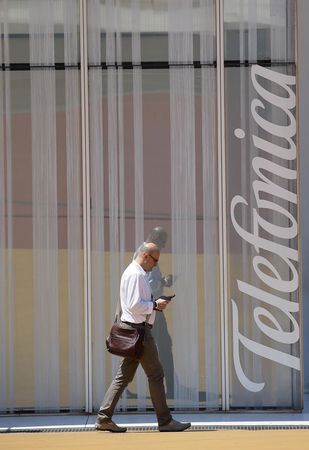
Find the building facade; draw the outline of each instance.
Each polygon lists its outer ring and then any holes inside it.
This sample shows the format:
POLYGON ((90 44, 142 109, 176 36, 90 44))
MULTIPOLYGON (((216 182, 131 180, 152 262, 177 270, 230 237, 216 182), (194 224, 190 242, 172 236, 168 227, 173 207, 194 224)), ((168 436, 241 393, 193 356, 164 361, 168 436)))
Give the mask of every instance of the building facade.
MULTIPOLYGON (((177 295, 154 329, 165 371, 168 402, 174 410, 284 409, 301 411, 307 382, 305 349, 309 344, 305 329, 309 318, 306 303, 306 230, 309 219, 305 211, 307 176, 305 171, 306 111, 309 106, 305 85, 309 70, 306 65, 306 19, 309 14, 307 1, 277 0, 0 0, 0 407, 2 413, 22 412, 96 411, 119 363, 105 351, 105 340, 114 317, 121 274, 137 248, 154 226, 164 226, 169 237, 160 259, 161 273, 174 275, 171 290, 177 295), (300 219, 304 235, 300 241, 300 219), (302 253, 304 274, 301 280, 302 253)), ((146 411, 151 405, 144 375, 141 370, 120 400, 119 411, 146 411)))

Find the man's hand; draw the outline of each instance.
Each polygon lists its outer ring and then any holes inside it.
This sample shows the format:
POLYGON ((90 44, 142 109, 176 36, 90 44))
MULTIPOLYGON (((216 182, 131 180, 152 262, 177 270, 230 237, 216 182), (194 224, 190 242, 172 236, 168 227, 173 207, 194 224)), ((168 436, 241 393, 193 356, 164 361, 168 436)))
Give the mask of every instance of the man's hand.
POLYGON ((162 299, 160 298, 155 301, 155 302, 157 306, 157 310, 161 311, 165 309, 169 302, 168 300, 162 299))

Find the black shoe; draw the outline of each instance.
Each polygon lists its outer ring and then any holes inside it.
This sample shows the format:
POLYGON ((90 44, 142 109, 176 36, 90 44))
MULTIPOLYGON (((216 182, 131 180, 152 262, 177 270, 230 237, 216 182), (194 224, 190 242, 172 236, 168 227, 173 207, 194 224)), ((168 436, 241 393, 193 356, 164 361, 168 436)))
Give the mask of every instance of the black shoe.
POLYGON ((107 431, 117 433, 122 433, 127 431, 127 428, 125 427, 121 427, 119 426, 110 419, 105 419, 98 417, 96 422, 95 425, 95 429, 99 431, 107 431))
POLYGON ((158 428, 160 432, 178 432, 183 431, 190 427, 191 425, 191 423, 185 423, 179 422, 173 419, 168 423, 169 424, 159 426, 158 428))

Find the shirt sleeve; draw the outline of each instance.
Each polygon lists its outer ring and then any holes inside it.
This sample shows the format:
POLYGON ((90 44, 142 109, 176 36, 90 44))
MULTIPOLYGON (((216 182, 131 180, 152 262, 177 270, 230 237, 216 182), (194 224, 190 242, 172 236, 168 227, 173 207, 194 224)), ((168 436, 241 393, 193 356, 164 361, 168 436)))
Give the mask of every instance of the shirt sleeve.
POLYGON ((128 281, 125 298, 123 300, 126 304, 127 309, 132 313, 137 314, 151 314, 153 310, 153 304, 151 296, 151 292, 147 293, 147 289, 145 286, 146 281, 142 277, 137 274, 133 274, 135 275, 131 275, 128 281))

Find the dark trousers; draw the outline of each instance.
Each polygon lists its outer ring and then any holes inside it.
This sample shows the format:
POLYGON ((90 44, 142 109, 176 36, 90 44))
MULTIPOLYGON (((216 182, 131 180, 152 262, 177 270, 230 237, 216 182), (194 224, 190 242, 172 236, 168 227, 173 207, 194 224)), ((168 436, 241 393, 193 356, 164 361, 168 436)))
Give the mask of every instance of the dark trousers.
POLYGON ((168 331, 167 322, 163 311, 156 314, 156 318, 152 332, 154 338, 157 345, 160 360, 162 364, 164 370, 167 393, 170 398, 174 398, 174 366, 172 350, 172 340, 170 335, 168 331))
MULTIPOLYGON (((160 362, 156 345, 149 328, 146 328, 143 354, 140 359, 130 358, 123 358, 121 362, 117 373, 105 395, 99 411, 99 417, 103 418, 111 418, 117 403, 122 393, 127 386, 133 379, 139 364, 141 364, 148 379, 150 395, 156 413, 159 426, 168 423, 171 419, 170 411, 167 405, 164 386, 164 375, 162 366, 160 362)), ((130 328, 130 325, 122 324, 123 327, 130 328)))

